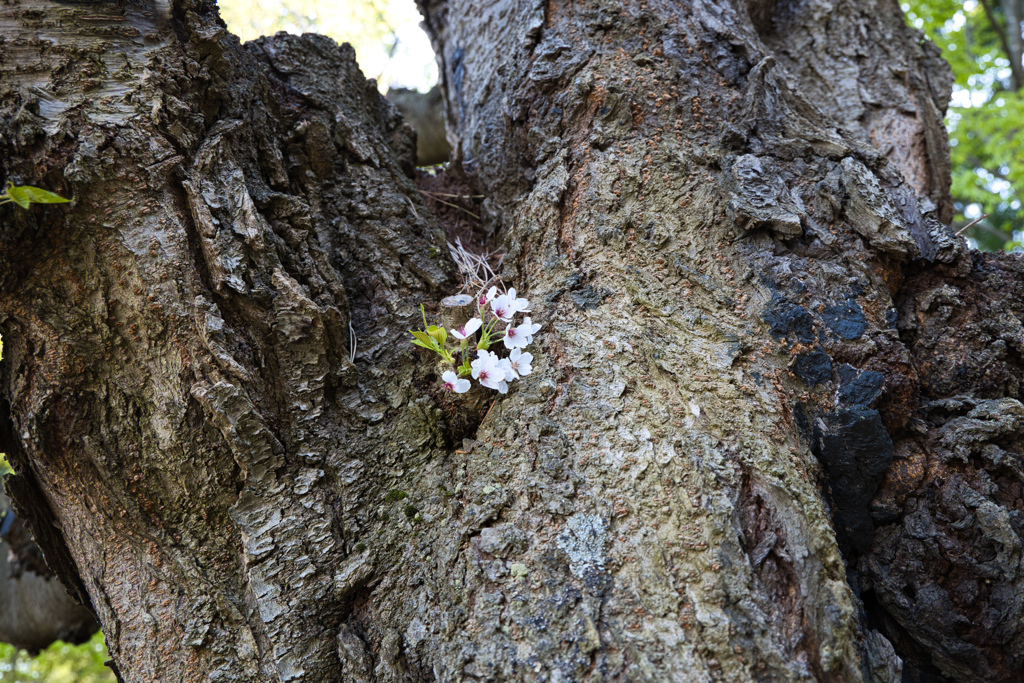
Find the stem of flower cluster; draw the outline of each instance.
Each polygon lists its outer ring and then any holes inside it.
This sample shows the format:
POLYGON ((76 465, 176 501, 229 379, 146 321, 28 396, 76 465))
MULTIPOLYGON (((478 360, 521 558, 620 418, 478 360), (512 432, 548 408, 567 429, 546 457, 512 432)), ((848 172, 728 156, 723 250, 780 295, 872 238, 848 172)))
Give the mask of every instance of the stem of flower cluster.
POLYGON ((491 344, 492 344, 490 335, 498 321, 496 316, 481 330, 481 337, 480 341, 477 345, 477 350, 488 350, 491 344))
POLYGON ((462 362, 458 369, 458 373, 461 378, 471 374, 472 370, 468 352, 468 340, 463 339, 461 343, 461 350, 460 350, 462 362))

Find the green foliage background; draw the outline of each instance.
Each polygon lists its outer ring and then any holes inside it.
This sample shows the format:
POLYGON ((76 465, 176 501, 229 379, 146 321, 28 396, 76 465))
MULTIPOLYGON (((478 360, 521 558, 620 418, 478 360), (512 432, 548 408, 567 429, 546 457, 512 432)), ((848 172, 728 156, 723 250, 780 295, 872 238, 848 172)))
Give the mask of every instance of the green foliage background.
POLYGON ((984 213, 992 214, 967 234, 984 250, 1021 250, 1024 233, 1024 93, 1011 89, 1009 60, 1001 45, 998 31, 1010 31, 998 2, 990 3, 998 23, 994 28, 979 0, 906 0, 902 6, 909 24, 920 29, 941 48, 944 57, 951 65, 955 78, 954 93, 947 120, 950 137, 953 178, 952 193, 957 205, 957 223, 963 225, 984 213))
POLYGON ((103 663, 109 659, 104 642, 102 632, 97 632, 90 641, 79 646, 73 646, 58 641, 35 657, 31 657, 24 650, 18 650, 11 645, 0 643, 0 681, 15 683, 114 683, 116 679, 110 669, 103 663))

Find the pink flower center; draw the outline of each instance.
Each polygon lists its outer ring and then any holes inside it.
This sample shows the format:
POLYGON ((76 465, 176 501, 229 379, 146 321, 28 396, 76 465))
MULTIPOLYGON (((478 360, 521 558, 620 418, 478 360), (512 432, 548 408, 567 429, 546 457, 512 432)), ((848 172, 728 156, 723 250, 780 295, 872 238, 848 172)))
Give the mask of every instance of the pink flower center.
POLYGON ((479 373, 479 379, 482 381, 488 379, 489 375, 488 371, 482 369, 479 373))

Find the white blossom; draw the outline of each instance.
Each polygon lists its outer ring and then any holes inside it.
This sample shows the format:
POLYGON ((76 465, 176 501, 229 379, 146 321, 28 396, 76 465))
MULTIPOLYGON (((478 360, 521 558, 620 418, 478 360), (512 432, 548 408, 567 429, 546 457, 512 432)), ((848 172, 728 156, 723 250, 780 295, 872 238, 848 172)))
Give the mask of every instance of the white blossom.
POLYGON ((466 393, 471 387, 469 380, 459 378, 454 371, 445 371, 442 376, 446 390, 455 392, 456 393, 466 393))
POLYGON ((452 335, 460 340, 468 338, 472 335, 481 327, 482 323, 481 319, 477 318, 473 318, 458 328, 451 330, 452 335))
POLYGON ((529 352, 523 353, 520 348, 516 348, 511 351, 508 359, 512 373, 514 373, 516 378, 527 375, 532 373, 531 365, 533 357, 529 352))
POLYGON ((527 299, 523 298, 517 298, 515 288, 510 288, 508 293, 495 297, 490 303, 495 316, 508 324, 516 313, 521 312, 529 311, 529 303, 527 299))
POLYGON ((529 342, 527 336, 521 326, 517 327, 508 326, 503 342, 507 349, 514 349, 526 346, 529 342))
POLYGON ((499 368, 505 372, 506 381, 511 381, 518 378, 513 369, 509 358, 504 358, 499 360, 498 364, 499 368))
POLYGON ((533 335, 541 328, 541 324, 536 324, 532 323, 531 319, 528 315, 522 324, 519 325, 512 336, 515 340, 515 344, 510 344, 507 340, 510 335, 508 331, 506 334, 506 347, 510 349, 520 347, 525 347, 533 342, 533 335))
POLYGON ((506 371, 499 363, 499 359, 493 352, 485 351, 478 351, 478 357, 471 364, 473 378, 478 380, 485 387, 496 390, 503 394, 507 393, 506 371))
POLYGON ((508 294, 504 294, 494 298, 490 303, 494 316, 506 323, 510 322, 515 312, 512 306, 513 299, 510 299, 508 294))
POLYGON ((530 305, 528 300, 524 298, 516 298, 516 291, 514 288, 510 288, 509 292, 509 296, 512 301, 512 307, 515 312, 530 312, 530 305))

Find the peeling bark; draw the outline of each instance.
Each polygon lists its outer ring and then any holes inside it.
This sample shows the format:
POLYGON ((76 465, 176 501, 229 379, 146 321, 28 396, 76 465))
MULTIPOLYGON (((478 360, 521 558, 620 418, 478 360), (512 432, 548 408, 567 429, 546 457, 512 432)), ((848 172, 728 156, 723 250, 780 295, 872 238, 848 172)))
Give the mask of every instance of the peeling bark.
POLYGON ((328 681, 481 680, 898 681, 901 675, 996 681, 1020 665, 1019 568, 1019 298, 1020 268, 1009 257, 973 257, 942 223, 948 212, 948 162, 941 125, 950 76, 891 3, 833 4, 422 2, 439 58, 455 158, 483 191, 487 227, 506 249, 504 281, 530 297, 539 321, 533 374, 470 418, 459 399, 439 391, 433 363, 402 339, 419 314, 458 287, 441 229, 412 185, 412 132, 358 72, 349 49, 322 38, 278 36, 239 46, 205 3, 181 0, 170 5, 15 3, 0 11, 9 58, 0 67, 0 119, 7 179, 75 192, 75 206, 1 210, 0 325, 5 340, 3 445, 18 474, 10 490, 57 575, 99 615, 123 680, 328 681))

